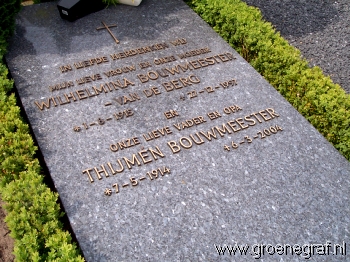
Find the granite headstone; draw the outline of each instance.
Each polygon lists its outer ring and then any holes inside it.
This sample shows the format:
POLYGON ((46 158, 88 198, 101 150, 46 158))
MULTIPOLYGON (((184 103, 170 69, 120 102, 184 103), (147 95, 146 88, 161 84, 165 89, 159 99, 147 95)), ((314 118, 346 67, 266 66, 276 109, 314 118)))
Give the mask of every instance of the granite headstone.
POLYGON ((349 237, 350 204, 350 164, 272 87, 242 58, 181 0, 158 1, 144 0, 139 7, 121 6, 112 7, 79 19, 72 23, 60 18, 55 3, 46 3, 23 8, 17 17, 15 34, 11 41, 7 61, 26 114, 80 246, 87 261, 211 261, 235 259, 232 253, 219 254, 220 246, 249 245, 247 256, 239 255, 239 259, 263 258, 276 261, 295 260, 308 257, 306 248, 298 254, 282 255, 278 245, 339 244, 339 255, 329 256, 311 255, 329 262, 345 259, 344 248, 349 237), (265 244, 268 248, 262 248, 253 244, 265 244))

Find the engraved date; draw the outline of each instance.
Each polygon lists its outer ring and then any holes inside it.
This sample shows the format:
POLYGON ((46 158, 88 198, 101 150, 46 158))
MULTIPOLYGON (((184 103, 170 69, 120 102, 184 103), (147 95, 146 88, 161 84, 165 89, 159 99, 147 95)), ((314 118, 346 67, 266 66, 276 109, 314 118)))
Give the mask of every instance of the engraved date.
MULTIPOLYGON (((167 174, 170 174, 170 168, 169 168, 165 166, 164 167, 160 167, 156 169, 152 170, 148 172, 143 176, 137 178, 135 177, 130 177, 128 182, 120 184, 116 183, 112 185, 113 188, 115 193, 118 194, 122 188, 131 187, 135 187, 139 185, 141 181, 145 180, 149 180, 148 179, 152 181, 158 179, 158 178, 167 174)), ((110 188, 106 188, 104 191, 105 196, 110 196, 112 195, 112 191, 110 188)))
POLYGON ((84 129, 86 130, 93 126, 99 126, 103 125, 109 121, 113 120, 113 118, 118 121, 119 120, 130 117, 134 115, 134 113, 132 109, 126 109, 126 110, 114 113, 112 117, 103 118, 99 118, 95 121, 88 123, 84 122, 83 124, 82 122, 82 126, 75 126, 73 127, 73 131, 78 132, 82 131, 84 129))
POLYGON ((275 125, 257 132, 253 137, 248 136, 244 136, 244 137, 241 141, 237 142, 232 141, 231 144, 232 145, 224 145, 224 150, 229 151, 232 149, 236 149, 240 147, 239 146, 246 143, 247 144, 248 144, 252 143, 254 139, 259 139, 257 138, 263 139, 269 136, 276 134, 284 129, 278 125, 275 125))

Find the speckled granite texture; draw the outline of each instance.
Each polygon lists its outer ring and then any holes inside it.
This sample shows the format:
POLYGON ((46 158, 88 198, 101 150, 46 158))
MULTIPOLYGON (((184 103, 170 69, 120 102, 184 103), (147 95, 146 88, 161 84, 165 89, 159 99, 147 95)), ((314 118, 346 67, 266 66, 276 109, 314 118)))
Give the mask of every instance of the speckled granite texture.
POLYGON ((262 12, 266 20, 272 23, 285 39, 291 44, 300 50, 311 66, 317 65, 323 70, 326 75, 329 75, 334 82, 340 84, 343 89, 350 94, 350 0, 325 0, 321 1, 317 0, 254 0, 244 0, 247 4, 258 7, 262 12))
MULTIPOLYGON (((227 254, 219 256, 214 245, 255 244, 275 244, 341 243, 349 241, 350 197, 350 164, 273 88, 225 42, 180 0, 161 1, 144 0, 139 7, 119 6, 106 9, 71 23, 60 19, 55 4, 49 3, 23 8, 17 19, 16 31, 6 58, 24 107, 47 165, 86 260, 91 261, 229 261, 236 258, 227 254), (167 166, 172 171, 151 180, 147 172, 167 166), (93 65, 77 70, 73 63, 104 57, 107 62, 95 59, 93 65), (186 52, 206 48, 211 52, 184 58, 179 57, 186 52), (118 25, 109 29, 121 43, 116 44, 107 30, 95 30, 103 24, 118 25), (70 81, 69 87, 51 92, 49 86, 70 81), (169 145, 179 144, 182 140, 181 152, 174 154, 169 145), (238 83, 224 89, 220 84, 233 79, 238 83), (119 142, 136 137, 133 142, 121 149, 119 142), (122 58, 120 52, 139 52, 145 53, 122 58), (148 98, 143 90, 152 88, 157 94, 148 98), (78 85, 76 80, 88 76, 89 83, 78 85), (60 68, 68 64, 73 68, 62 74, 60 68), (160 138, 147 141, 150 131, 160 138), (143 75, 155 78, 160 73, 158 79, 145 82, 143 75), (242 109, 233 113, 228 107, 236 105, 242 109), (123 119, 116 120, 117 113, 125 111, 123 119), (125 170, 117 173, 119 160, 125 170), (88 174, 82 171, 88 169, 94 182, 90 183, 88 174), (104 195, 105 189, 112 189, 111 196, 104 195), (161 150, 153 156, 148 149, 161 150), (113 60, 109 54, 115 54, 121 58, 113 60), (180 131, 176 127, 177 123, 186 128, 180 131), (170 42, 182 38, 176 46, 170 42), (141 69, 139 63, 152 66, 141 69), (50 109, 44 108, 43 101, 50 105, 50 109), (269 129, 279 125, 283 130, 269 129), (260 131, 268 134, 262 140, 260 131), (112 69, 114 76, 106 77, 112 69), (114 192, 118 183, 119 193, 114 192), (94 168, 100 172, 100 180, 94 168), (231 151, 224 150, 226 144, 231 151), (209 130, 216 138, 210 137, 209 130), (64 104, 67 99, 72 102, 64 104)), ((270 256, 265 253, 264 259, 271 261, 297 261, 302 256, 270 256)), ((344 256, 321 256, 317 261, 332 261, 347 260, 344 256)), ((239 256, 240 260, 251 260, 254 254, 239 256)))

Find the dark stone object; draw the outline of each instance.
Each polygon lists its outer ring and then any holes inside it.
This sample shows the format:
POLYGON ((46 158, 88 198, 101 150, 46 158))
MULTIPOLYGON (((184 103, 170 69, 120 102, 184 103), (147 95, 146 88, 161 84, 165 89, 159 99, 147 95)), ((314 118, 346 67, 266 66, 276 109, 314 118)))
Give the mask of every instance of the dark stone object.
POLYGON ((57 5, 58 10, 61 17, 62 18, 72 22, 91 13, 99 11, 106 7, 106 5, 100 0, 60 0, 58 4, 57 5))

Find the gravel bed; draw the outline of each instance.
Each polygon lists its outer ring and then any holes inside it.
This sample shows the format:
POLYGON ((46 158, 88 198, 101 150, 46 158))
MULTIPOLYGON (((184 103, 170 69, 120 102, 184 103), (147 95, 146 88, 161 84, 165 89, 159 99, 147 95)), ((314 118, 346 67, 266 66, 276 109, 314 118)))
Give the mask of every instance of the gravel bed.
POLYGON ((350 0, 341 0, 337 1, 331 0, 243 0, 249 5, 258 7, 263 14, 265 20, 271 22, 274 26, 289 43, 300 50, 311 66, 319 66, 325 74, 330 76, 334 82, 339 84, 347 93, 350 93, 350 0))

